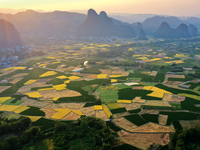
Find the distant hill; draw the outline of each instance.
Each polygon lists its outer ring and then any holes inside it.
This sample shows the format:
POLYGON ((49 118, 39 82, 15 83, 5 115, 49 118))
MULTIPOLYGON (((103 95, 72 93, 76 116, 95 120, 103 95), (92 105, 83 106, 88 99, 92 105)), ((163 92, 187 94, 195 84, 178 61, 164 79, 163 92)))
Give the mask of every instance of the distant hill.
POLYGON ((88 12, 87 17, 85 21, 77 30, 76 36, 85 37, 110 37, 114 36, 130 38, 136 36, 136 34, 132 27, 129 24, 123 23, 117 20, 109 18, 106 13, 107 12, 101 11, 99 15, 97 14, 95 10, 91 9, 88 12))
POLYGON ((0 49, 5 48, 7 48, 12 47, 16 45, 20 45, 22 44, 21 40, 20 35, 14 26, 9 22, 3 19, 0 19, 0 49))
POLYGON ((162 22, 166 22, 167 23, 173 28, 174 28, 178 27, 181 23, 185 23, 185 22, 176 17, 171 16, 169 17, 159 16, 155 16, 147 19, 143 22, 142 23, 143 26, 146 31, 148 31, 148 33, 153 34, 161 24, 162 22))
POLYGON ((5 18, 14 25, 24 38, 22 39, 31 38, 41 38, 58 37, 64 37, 71 36, 79 25, 83 23, 87 15, 76 13, 57 11, 46 13, 41 13, 30 10, 26 10, 28 11, 18 13, 14 15, 4 14, 0 14, 0 19, 5 18))
POLYGON ((197 29, 194 25, 190 25, 189 27, 185 24, 181 23, 178 27, 174 29, 172 28, 171 27, 168 23, 164 22, 163 21, 155 33, 154 36, 158 38, 186 38, 197 35, 197 29))

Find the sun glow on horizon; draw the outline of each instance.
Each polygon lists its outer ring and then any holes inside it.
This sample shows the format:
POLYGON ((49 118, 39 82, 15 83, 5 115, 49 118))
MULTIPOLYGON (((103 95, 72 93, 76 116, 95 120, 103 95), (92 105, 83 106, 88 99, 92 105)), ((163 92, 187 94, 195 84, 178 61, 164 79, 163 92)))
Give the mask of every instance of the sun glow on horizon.
POLYGON ((58 10, 66 11, 73 10, 87 10, 90 8, 92 8, 98 11, 104 10, 109 13, 111 12, 116 13, 147 13, 158 14, 179 15, 186 15, 186 16, 199 14, 199 9, 200 1, 198 0, 184 0, 186 1, 178 0, 174 1, 174 0, 163 1, 157 0, 108 0, 110 1, 104 0, 59 0, 55 1, 51 0, 41 0, 43 1, 38 0, 32 1, 34 0, 0 0, 0 7, 3 8, 21 9, 21 8, 37 10, 51 11, 58 10))

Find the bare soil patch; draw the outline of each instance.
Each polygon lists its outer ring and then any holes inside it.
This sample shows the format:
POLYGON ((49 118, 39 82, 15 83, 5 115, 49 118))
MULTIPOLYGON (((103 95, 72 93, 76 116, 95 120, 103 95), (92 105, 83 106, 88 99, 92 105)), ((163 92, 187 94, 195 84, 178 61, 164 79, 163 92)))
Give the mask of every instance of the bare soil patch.
POLYGON ((131 89, 143 89, 145 87, 143 86, 135 86, 131 89))
POLYGON ((10 83, 15 84, 24 78, 17 78, 9 82, 10 83))
POLYGON ((78 110, 82 109, 85 104, 86 103, 61 103, 57 105, 61 106, 63 108, 73 109, 74 110, 78 110))
POLYGON ((143 104, 147 101, 140 98, 142 97, 136 97, 131 101, 135 103, 141 103, 143 104))
POLYGON ((0 86, 0 93, 6 90, 12 86, 0 86))
POLYGON ((92 107, 85 107, 81 109, 80 109, 83 113, 84 114, 87 116, 91 116, 95 117, 95 113, 94 106, 90 106, 92 107))
POLYGON ((186 130, 192 128, 193 128, 198 125, 200 124, 200 120, 195 120, 189 121, 181 120, 183 121, 179 121, 183 129, 186 130))
POLYGON ((168 93, 165 93, 163 97, 163 100, 166 101, 171 101, 173 95, 168 93))
POLYGON ((170 102, 165 101, 151 100, 147 101, 146 101, 144 105, 151 106, 164 106, 165 108, 165 106, 169 107, 173 107, 168 103, 170 102))
POLYGON ((62 95, 62 97, 72 97, 81 96, 81 94, 79 92, 71 90, 66 89, 66 90, 57 91, 61 94, 59 95, 62 95))
POLYGON ((143 134, 133 133, 129 133, 125 131, 121 130, 123 131, 119 131, 118 133, 120 136, 121 137, 127 139, 129 141, 136 141, 134 140, 138 141, 139 139, 139 142, 134 144, 136 147, 144 149, 148 148, 148 143, 147 145, 145 143, 151 142, 149 143, 155 143, 161 145, 166 145, 170 142, 169 135, 168 133, 154 134, 143 134), (141 146, 144 144, 147 146, 144 147, 141 146), (142 141, 144 140, 145 142, 142 141))
POLYGON ((62 97, 62 96, 57 90, 53 89, 53 90, 42 91, 38 92, 45 98, 49 98, 48 99, 56 97, 62 97))
POLYGON ((152 76, 156 76, 157 75, 157 71, 153 71, 148 75, 152 76))
POLYGON ((13 76, 11 77, 14 78, 20 78, 26 75, 26 73, 19 73, 13 76))
POLYGON ((96 117, 99 118, 104 119, 102 120, 108 119, 107 115, 106 114, 103 110, 94 111, 96 112, 96 117))
POLYGON ((168 115, 159 115, 159 119, 158 117, 159 123, 161 125, 166 125, 168 117, 168 115))
POLYGON ((134 128, 138 127, 137 126, 129 121, 122 117, 123 118, 113 119, 112 122, 113 122, 118 126, 128 131, 132 132, 134 128))
POLYGON ((173 94, 173 97, 172 95, 171 101, 176 102, 180 102, 185 100, 185 97, 183 96, 173 94))
POLYGON ((110 75, 112 71, 108 69, 98 69, 100 70, 102 74, 106 74, 110 75))
POLYGON ((57 113, 55 110, 51 109, 41 108, 40 110, 44 112, 45 112, 45 117, 50 118, 52 118, 50 117, 57 113))
POLYGON ((185 77, 185 75, 178 75, 170 74, 166 74, 165 77, 170 78, 179 78, 184 79, 185 77))
POLYGON ((148 123, 139 127, 138 127, 133 130, 133 132, 158 132, 156 133, 163 132, 170 132, 170 130, 168 126, 164 126, 153 123, 149 122, 151 123, 148 123))
POLYGON ((66 115, 66 116, 61 119, 64 120, 76 120, 81 117, 73 112, 70 112, 70 113, 66 115))

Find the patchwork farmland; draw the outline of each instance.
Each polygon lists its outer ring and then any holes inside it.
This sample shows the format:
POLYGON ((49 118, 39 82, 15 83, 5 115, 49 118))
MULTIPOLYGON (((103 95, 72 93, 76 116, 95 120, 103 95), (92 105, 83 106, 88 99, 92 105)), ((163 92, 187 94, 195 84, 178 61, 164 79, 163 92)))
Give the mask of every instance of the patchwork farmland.
POLYGON ((62 46, 49 53, 41 58, 33 58, 22 61, 15 67, 1 69, 0 76, 0 115, 10 119, 19 116, 26 116, 30 118, 34 124, 41 126, 45 131, 52 127, 47 125, 50 121, 70 121, 79 119, 83 115, 95 117, 105 120, 107 125, 118 134, 120 140, 140 149, 148 149, 153 143, 164 146, 170 142, 169 138, 170 134, 182 128, 186 129, 199 123, 200 111, 200 81, 197 76, 192 75, 191 71, 199 71, 194 69, 188 71, 186 67, 189 64, 198 64, 197 57, 188 55, 188 53, 180 54, 178 50, 174 52, 161 50, 156 48, 152 45, 147 43, 145 48, 139 44, 134 47, 134 43, 119 44, 113 43, 105 45, 90 43, 70 44, 67 46, 62 46), (122 58, 110 54, 106 55, 106 52, 113 52, 115 48, 117 53, 123 53, 122 58), (143 53, 139 53, 139 48, 144 48, 143 53), (141 61, 145 63, 139 64, 134 62, 141 61), (194 58, 196 63, 189 60, 194 58), (150 52, 148 48, 152 48, 150 52), (85 61, 89 62, 85 65, 85 61))

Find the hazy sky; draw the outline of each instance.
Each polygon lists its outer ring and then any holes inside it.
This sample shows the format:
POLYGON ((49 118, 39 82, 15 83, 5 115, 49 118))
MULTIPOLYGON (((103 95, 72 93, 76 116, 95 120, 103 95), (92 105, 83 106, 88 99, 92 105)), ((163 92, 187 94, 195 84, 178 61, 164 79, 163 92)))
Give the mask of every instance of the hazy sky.
POLYGON ((3 8, 9 8, 18 9, 22 8, 39 10, 37 9, 48 11, 59 10, 63 10, 67 11, 72 10, 86 10, 90 8, 92 8, 98 11, 104 10, 108 12, 109 13, 132 13, 136 14, 140 13, 145 14, 143 13, 162 14, 174 15, 183 16, 188 16, 200 14, 200 0, 0 0, 0 7, 3 8))

